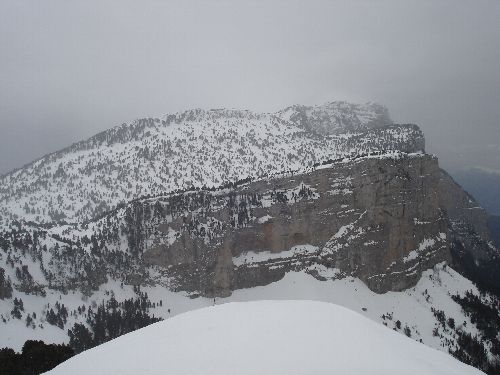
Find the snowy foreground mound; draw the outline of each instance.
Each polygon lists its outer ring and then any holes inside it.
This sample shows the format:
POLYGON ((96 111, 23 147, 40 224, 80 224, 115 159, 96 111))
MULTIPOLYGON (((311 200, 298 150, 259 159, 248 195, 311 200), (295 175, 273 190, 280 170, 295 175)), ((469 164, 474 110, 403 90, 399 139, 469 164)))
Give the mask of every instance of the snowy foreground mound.
POLYGON ((52 370, 49 374, 123 374, 339 374, 481 374, 481 372, 454 359, 448 355, 411 340, 348 309, 329 303, 309 301, 259 301, 257 302, 233 303, 191 311, 126 335, 78 355, 52 370))

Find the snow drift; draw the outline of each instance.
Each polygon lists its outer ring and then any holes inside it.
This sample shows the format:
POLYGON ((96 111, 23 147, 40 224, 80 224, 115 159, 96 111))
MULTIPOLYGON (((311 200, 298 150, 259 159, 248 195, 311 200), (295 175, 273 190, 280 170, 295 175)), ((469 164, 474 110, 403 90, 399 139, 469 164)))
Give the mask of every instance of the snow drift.
POLYGON ((260 301, 256 302, 233 303, 191 311, 126 335, 83 353, 60 365, 49 373, 53 375, 64 374, 241 374, 385 374, 481 374, 480 371, 459 362, 448 355, 420 344, 367 319, 359 314, 334 304, 310 301, 260 301))

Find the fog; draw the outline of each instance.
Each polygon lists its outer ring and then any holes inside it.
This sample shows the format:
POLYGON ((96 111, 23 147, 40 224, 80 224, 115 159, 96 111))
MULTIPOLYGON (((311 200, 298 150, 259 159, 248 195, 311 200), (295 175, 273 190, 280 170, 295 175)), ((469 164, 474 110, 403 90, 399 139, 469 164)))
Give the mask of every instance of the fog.
POLYGON ((38 1, 0 0, 0 173, 4 173, 36 158, 105 129, 144 116, 152 116, 194 108, 238 108, 259 111, 274 111, 292 104, 320 104, 331 100, 374 101, 387 105, 394 121, 418 123, 426 134, 428 150, 438 155, 443 166, 452 171, 472 165, 500 171, 500 1, 403 1, 399 0, 333 1, 254 1, 222 0, 202 1, 58 0, 38 1))

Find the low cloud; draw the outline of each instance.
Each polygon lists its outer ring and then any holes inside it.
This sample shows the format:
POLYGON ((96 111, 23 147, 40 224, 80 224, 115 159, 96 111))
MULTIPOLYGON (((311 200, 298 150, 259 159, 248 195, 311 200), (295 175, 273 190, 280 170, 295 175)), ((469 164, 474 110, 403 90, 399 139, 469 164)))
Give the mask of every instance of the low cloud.
POLYGON ((387 105, 396 121, 418 123, 425 131, 429 151, 436 153, 445 167, 452 169, 468 165, 490 166, 484 153, 486 145, 500 145, 500 47, 500 2, 496 1, 316 1, 168 1, 117 1, 96 0, 77 2, 60 0, 48 2, 0 0, 0 174, 99 131, 139 117, 179 111, 195 107, 209 108, 220 107, 243 108, 259 111, 274 111, 294 103, 317 104, 332 100, 377 101, 387 105))

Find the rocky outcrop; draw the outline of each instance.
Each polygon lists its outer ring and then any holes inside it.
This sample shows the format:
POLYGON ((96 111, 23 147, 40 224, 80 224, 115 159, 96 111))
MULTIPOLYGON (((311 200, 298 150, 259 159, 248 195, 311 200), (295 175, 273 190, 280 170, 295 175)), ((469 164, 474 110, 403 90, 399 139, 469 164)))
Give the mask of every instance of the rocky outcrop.
POLYGON ((342 277, 348 275, 358 277, 376 292, 407 289, 418 281, 421 271, 449 258, 447 222, 439 206, 439 181, 440 173, 436 158, 426 155, 397 155, 369 158, 332 164, 311 173, 251 183, 224 193, 205 194, 195 200, 211 204, 192 206, 189 215, 161 222, 157 227, 164 235, 153 234, 155 241, 144 248, 143 260, 149 266, 159 266, 167 269, 177 288, 207 295, 226 295, 235 289, 264 285, 282 278, 289 270, 304 270, 319 278, 342 277))
POLYGON ((472 196, 464 190, 453 179, 445 170, 440 170, 440 177, 439 185, 440 195, 440 205, 447 213, 447 215, 451 221, 467 223, 472 227, 474 231, 486 241, 490 241, 490 235, 488 227, 488 214, 472 196))
POLYGON ((449 219, 450 237, 450 247, 453 258, 453 266, 467 277, 477 282, 484 288, 500 293, 500 252, 492 240, 488 223, 489 215, 472 196, 462 189, 445 171, 441 170, 441 175, 439 184, 440 204, 449 219))

